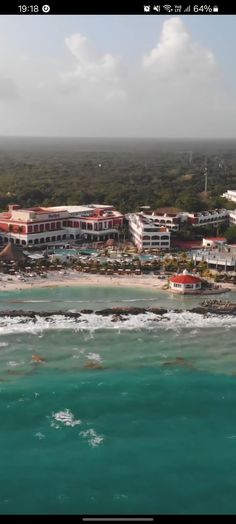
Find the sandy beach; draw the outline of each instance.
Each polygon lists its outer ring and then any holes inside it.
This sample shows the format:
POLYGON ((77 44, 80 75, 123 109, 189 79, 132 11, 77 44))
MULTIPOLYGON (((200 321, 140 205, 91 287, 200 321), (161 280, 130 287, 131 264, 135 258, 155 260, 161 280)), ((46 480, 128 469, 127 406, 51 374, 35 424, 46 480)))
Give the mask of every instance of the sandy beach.
MULTIPOLYGON (((68 270, 62 273, 58 271, 48 273, 46 278, 38 276, 27 276, 23 279, 17 275, 10 276, 5 274, 0 274, 0 291, 12 291, 29 289, 33 288, 66 287, 82 286, 87 287, 108 287, 141 288, 161 290, 167 282, 167 279, 161 279, 157 276, 152 274, 150 275, 103 275, 83 273, 73 270, 68 270)), ((236 285, 221 283, 219 287, 236 290, 236 285)))
POLYGON ((33 288, 66 287, 75 286, 108 287, 131 287, 155 289, 159 290, 164 286, 168 279, 160 279, 155 275, 132 275, 128 276, 124 275, 101 275, 85 273, 81 273, 77 271, 69 270, 62 275, 60 272, 50 272, 46 278, 36 276, 26 277, 23 280, 19 279, 19 275, 13 275, 10 277, 4 274, 0 274, 0 291, 11 291, 28 289, 33 288))

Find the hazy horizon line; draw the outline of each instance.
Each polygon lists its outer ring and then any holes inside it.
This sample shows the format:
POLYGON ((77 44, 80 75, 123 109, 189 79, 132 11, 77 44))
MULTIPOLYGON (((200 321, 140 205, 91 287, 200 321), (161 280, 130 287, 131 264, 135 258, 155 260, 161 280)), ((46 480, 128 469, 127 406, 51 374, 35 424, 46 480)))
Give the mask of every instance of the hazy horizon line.
POLYGON ((72 139, 81 140, 145 140, 168 141, 191 141, 196 140, 201 141, 199 140, 206 141, 221 141, 236 140, 236 136, 228 137, 177 137, 143 137, 131 136, 133 137, 125 136, 119 136, 115 137, 105 136, 100 137, 96 136, 91 137, 85 136, 58 136, 36 135, 0 135, 0 139, 4 138, 11 139, 63 139, 68 140, 72 139))

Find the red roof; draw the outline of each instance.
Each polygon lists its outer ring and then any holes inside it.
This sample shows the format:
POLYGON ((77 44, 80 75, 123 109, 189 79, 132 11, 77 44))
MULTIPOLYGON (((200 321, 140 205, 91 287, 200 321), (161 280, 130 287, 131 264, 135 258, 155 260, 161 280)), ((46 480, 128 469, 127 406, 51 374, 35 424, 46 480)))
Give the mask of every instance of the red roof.
POLYGON ((181 249, 197 249, 201 247, 202 245, 202 241, 196 240, 198 241, 186 241, 176 240, 174 239, 171 241, 172 245, 172 246, 177 247, 181 249))
POLYGON ((206 237, 205 240, 216 241, 226 241, 226 238, 224 237, 206 237))
POLYGON ((189 275, 185 275, 181 274, 183 275, 178 275, 170 278, 170 282, 172 282, 182 284, 193 284, 200 283, 201 281, 201 279, 195 276, 189 275))

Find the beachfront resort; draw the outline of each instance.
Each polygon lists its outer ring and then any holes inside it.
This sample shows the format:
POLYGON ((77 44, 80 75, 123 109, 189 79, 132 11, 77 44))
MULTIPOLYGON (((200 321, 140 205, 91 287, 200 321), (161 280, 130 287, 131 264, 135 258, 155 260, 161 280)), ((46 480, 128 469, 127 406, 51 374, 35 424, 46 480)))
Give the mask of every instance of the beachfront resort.
POLYGON ((112 205, 89 204, 85 205, 22 208, 16 204, 11 204, 6 211, 0 213, 0 266, 2 285, 6 287, 17 280, 18 286, 37 281, 43 284, 62 280, 75 281, 96 283, 96 275, 100 274, 100 281, 109 278, 113 285, 117 277, 119 282, 130 284, 132 278, 132 285, 137 282, 154 287, 163 287, 175 293, 199 293, 208 286, 212 286, 216 283, 236 285, 236 246, 228 243, 226 237, 217 235, 208 236, 201 233, 203 227, 210 227, 214 234, 220 226, 227 227, 236 220, 236 212, 221 208, 192 213, 171 207, 153 209, 149 206, 142 206, 135 212, 123 214, 112 205), (187 228, 191 238, 187 241, 181 240, 181 236, 187 228))

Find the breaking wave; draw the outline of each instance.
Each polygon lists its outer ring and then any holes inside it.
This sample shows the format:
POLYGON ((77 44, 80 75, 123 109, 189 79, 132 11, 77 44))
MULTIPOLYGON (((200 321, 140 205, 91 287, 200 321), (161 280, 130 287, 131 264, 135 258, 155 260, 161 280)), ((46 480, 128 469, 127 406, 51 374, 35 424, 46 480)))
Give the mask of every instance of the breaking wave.
POLYGON ((52 418, 51 427, 58 429, 62 426, 68 426, 73 427, 81 424, 81 420, 77 419, 75 419, 75 417, 72 412, 68 409, 63 410, 65 411, 61 411, 52 414, 52 418))
MULTIPOLYGON (((65 426, 70 427, 74 427, 82 424, 82 421, 80 419, 76 419, 74 415, 71 410, 67 408, 67 409, 52 414, 51 421, 51 427, 55 429, 59 429, 65 426)), ((104 435, 100 435, 92 428, 88 428, 90 429, 80 431, 79 436, 86 440, 90 447, 96 447, 103 443, 104 439, 104 435)), ((44 435, 39 432, 34 435, 40 439, 44 438, 44 435)))
POLYGON ((34 320, 26 316, 24 317, 4 317, 0 318, 0 336, 19 333, 29 333, 38 335, 45 331, 58 330, 70 330, 76 332, 93 332, 99 330, 128 331, 133 330, 157 330, 161 329, 168 330, 174 330, 214 328, 227 329, 236 328, 236 316, 226 315, 222 316, 210 314, 203 315, 187 311, 179 312, 170 312, 160 316, 153 313, 145 313, 137 315, 126 315, 122 321, 118 318, 114 321, 113 316, 102 316, 94 313, 90 314, 84 314, 77 319, 65 317, 64 315, 53 315, 48 318, 44 318, 39 315, 34 320))

